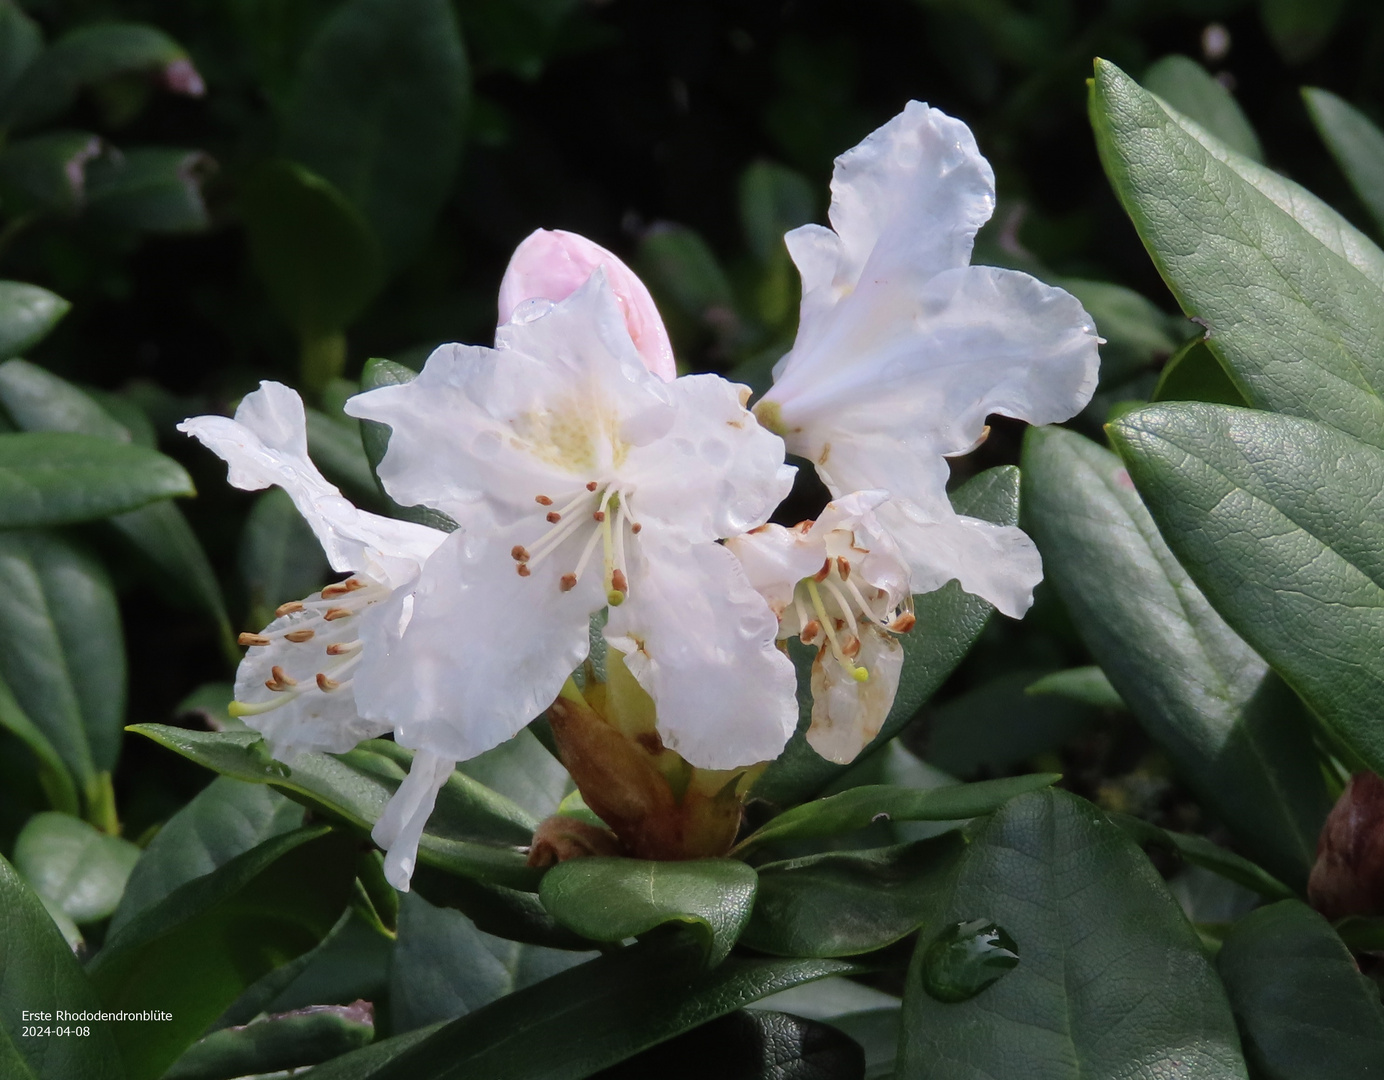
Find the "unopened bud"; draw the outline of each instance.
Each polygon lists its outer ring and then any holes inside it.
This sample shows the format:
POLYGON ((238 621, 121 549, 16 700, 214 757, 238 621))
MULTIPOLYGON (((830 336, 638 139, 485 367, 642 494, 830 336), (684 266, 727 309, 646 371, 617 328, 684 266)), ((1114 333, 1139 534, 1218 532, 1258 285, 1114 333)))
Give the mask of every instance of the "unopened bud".
POLYGON ((1316 862, 1309 878, 1308 893, 1312 905, 1331 921, 1350 915, 1370 916, 1384 914, 1384 780, 1373 773, 1363 772, 1353 776, 1327 819, 1318 840, 1316 862))

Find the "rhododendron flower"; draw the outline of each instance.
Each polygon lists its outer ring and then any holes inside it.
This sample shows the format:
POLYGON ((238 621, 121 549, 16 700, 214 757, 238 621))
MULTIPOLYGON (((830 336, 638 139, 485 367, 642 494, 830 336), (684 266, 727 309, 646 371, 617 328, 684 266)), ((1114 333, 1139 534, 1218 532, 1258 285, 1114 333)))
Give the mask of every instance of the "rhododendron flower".
POLYGON ((828 505, 815 522, 803 522, 791 530, 772 523, 726 541, 726 546, 739 558, 752 585, 765 597, 780 620, 779 639, 798 637, 803 643, 820 647, 812 668, 813 707, 807 741, 820 755, 841 764, 852 760, 878 733, 894 701, 904 656, 895 636, 914 626, 908 567, 897 548, 872 511, 888 498, 883 491, 853 493, 828 505))
POLYGON ((677 374, 670 338, 647 287, 618 257, 593 241, 572 232, 539 229, 528 236, 515 250, 501 283, 498 302, 500 326, 510 321, 521 305, 538 297, 557 304, 587 282, 597 267, 603 267, 609 284, 619 304, 631 338, 649 370, 670 382, 677 374))
POLYGON ((559 304, 528 301, 497 334, 495 349, 447 344, 433 353, 416 381, 367 392, 348 401, 347 413, 391 426, 390 446, 377 471, 387 491, 402 504, 434 507, 462 523, 427 561, 416 584, 384 601, 385 617, 372 622, 356 685, 363 712, 390 720, 398 742, 456 760, 472 757, 511 737, 556 698, 566 678, 588 653, 590 615, 610 605, 606 637, 657 704, 658 730, 666 745, 698 767, 731 768, 777 756, 796 724, 793 667, 776 647, 777 620, 719 539, 761 525, 792 484, 781 439, 760 427, 744 407, 745 390, 710 374, 665 381, 645 368, 603 267, 584 284, 559 304))
POLYGON ((381 614, 379 603, 416 575, 425 558, 445 539, 445 532, 359 510, 322 476, 308 456, 304 407, 296 391, 268 380, 241 401, 234 417, 202 416, 185 420, 178 429, 194 436, 227 462, 229 483, 246 491, 278 484, 286 491, 319 540, 333 569, 353 575, 302 600, 281 605, 272 623, 259 633, 241 635, 249 650, 238 670, 232 712, 264 736, 276 758, 290 762, 303 751, 345 752, 361 741, 389 730, 388 721, 363 719, 356 708, 353 675, 362 655, 361 629, 381 614))
POLYGON ((783 435, 790 450, 811 460, 834 497, 871 489, 887 490, 891 498, 875 511, 910 566, 912 592, 930 592, 952 579, 1013 617, 1026 611, 1042 569, 1037 549, 1023 531, 956 515, 946 495, 947 456, 968 452, 984 438, 987 415, 996 413, 1040 424, 1068 419, 1086 404, 1095 388, 1098 365, 1097 339, 1092 321, 1075 297, 1019 271, 968 265, 976 232, 994 210, 994 176, 965 124, 917 101, 835 162, 829 216, 832 228, 804 225, 784 238, 803 282, 800 324, 793 348, 774 368, 775 383, 755 409, 762 422, 783 435))

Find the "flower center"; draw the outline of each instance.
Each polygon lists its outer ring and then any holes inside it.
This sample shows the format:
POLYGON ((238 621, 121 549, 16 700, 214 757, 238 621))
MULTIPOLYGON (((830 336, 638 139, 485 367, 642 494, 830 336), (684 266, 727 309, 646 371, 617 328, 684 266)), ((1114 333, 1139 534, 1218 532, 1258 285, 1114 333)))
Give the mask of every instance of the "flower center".
MULTIPOLYGON (((598 544, 602 550, 603 578, 608 605, 619 606, 626 599, 629 590, 625 549, 626 525, 631 535, 640 533, 642 524, 628 520, 627 500, 614 483, 602 484, 594 480, 587 483, 584 489, 559 509, 549 510, 545 516, 551 528, 530 546, 517 545, 510 550, 520 577, 529 577, 533 569, 549 557, 569 540, 588 534, 572 570, 560 576, 559 586, 564 592, 573 589, 591 564, 598 544)), ((541 493, 534 498, 542 506, 552 506, 555 500, 541 493)))
POLYGON ((907 632, 915 623, 911 595, 899 606, 890 606, 887 591, 865 583, 864 591, 851 574, 851 563, 845 556, 827 557, 817 574, 802 579, 795 590, 793 600, 800 625, 799 638, 805 644, 812 644, 825 636, 824 649, 829 649, 845 673, 860 683, 869 679, 868 668, 854 662, 861 649, 861 622, 872 623, 893 633, 907 632))

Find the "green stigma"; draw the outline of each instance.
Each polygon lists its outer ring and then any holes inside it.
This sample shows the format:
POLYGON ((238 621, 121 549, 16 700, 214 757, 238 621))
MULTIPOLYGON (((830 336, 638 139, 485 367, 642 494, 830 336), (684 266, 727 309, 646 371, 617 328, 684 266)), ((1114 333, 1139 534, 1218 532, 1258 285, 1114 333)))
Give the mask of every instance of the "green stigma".
POLYGON ((862 666, 857 666, 851 671, 852 678, 856 681, 862 683, 868 681, 869 675, 868 670, 862 666))
POLYGON ((611 588, 607 592, 607 601, 610 606, 617 607, 623 603, 626 597, 625 593, 619 590, 611 588))

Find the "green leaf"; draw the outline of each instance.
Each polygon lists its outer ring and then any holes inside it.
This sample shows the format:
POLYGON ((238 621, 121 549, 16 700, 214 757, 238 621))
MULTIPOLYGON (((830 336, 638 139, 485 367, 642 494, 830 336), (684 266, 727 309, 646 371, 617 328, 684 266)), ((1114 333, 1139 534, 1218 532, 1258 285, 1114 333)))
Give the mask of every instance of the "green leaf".
POLYGON ((73 815, 80 814, 81 808, 73 775, 47 736, 25 713, 6 683, 0 678, 0 727, 14 735, 26 746, 33 756, 37 765, 40 784, 54 809, 73 815))
POLYGON ((7 359, 33 347, 46 337, 71 308, 71 303, 42 287, 20 282, 0 280, 0 359, 7 359))
MULTIPOLYGON (((257 733, 249 731, 202 732, 144 723, 131 728, 179 754, 224 775, 254 783, 269 784, 311 808, 368 833, 405 774, 412 753, 390 740, 370 740, 344 755, 301 754, 290 768, 269 758, 257 733)), ((443 788, 420 844, 419 861, 444 870, 518 889, 534 889, 541 872, 529 867, 520 846, 528 843, 537 821, 510 801, 456 771, 443 788)))
POLYGON ((702 944, 687 934, 662 935, 572 968, 448 1024, 370 1073, 371 1080, 458 1080, 481 1077, 491 1080, 577 1080, 756 1000, 798 984, 859 970, 842 961, 729 958, 711 971, 701 972, 702 944))
POLYGON ((241 192, 241 209, 245 220, 252 263, 275 304, 302 339, 316 340, 343 330, 364 310, 382 282, 382 265, 378 241, 363 216, 332 183, 294 162, 272 161, 261 165, 249 178, 241 192))
MULTIPOLYGON (((1288 883, 1303 886, 1315 856, 1316 838, 1332 802, 1319 766, 1310 725, 1295 697, 1248 644, 1219 616, 1166 544, 1116 456, 1077 434, 1047 427, 1027 434, 1023 460, 1026 524, 1043 554, 1046 575, 1057 589, 1092 654, 1149 734, 1165 749, 1200 801, 1227 825, 1251 855, 1288 883)), ((1160 406, 1132 416, 1181 410, 1221 410, 1220 406, 1160 406)), ((1120 432, 1138 421, 1125 417, 1110 430, 1120 432)), ((1226 519, 1225 529, 1243 530, 1245 522, 1226 519)), ((1177 473, 1190 466, 1179 454, 1177 473)))
POLYGON ((1117 813, 1107 813, 1108 817, 1143 847, 1155 846, 1179 857, 1187 863, 1208 870, 1269 900, 1294 899, 1294 892, 1256 864, 1219 846, 1203 836, 1165 830, 1133 816, 1117 813))
POLYGON ((238 564, 249 598, 248 624, 257 628, 265 626, 273 619, 275 609, 284 602, 300 599, 320 588, 331 574, 331 568, 311 528, 299 513, 287 493, 276 486, 257 496, 243 530, 238 556, 238 564))
POLYGON ((313 408, 306 408, 306 420, 309 448, 312 459, 327 477, 343 489, 354 502, 367 505, 379 502, 380 494, 374 473, 363 446, 359 421, 339 413, 331 415, 313 408))
POLYGON ((74 103, 79 89, 123 74, 145 72, 160 75, 167 89, 199 97, 204 88, 185 51, 162 31, 148 25, 110 22, 85 26, 68 32, 30 64, 10 95, 0 105, 0 119, 6 126, 33 127, 55 118, 74 103))
POLYGON ((97 519, 134 509, 160 499, 195 494, 190 477, 179 464, 158 452, 131 445, 118 445, 96 436, 51 432, 0 433, 0 529, 66 524, 97 519))
POLYGON ((1253 912, 1235 924, 1218 955, 1217 964, 1241 1030, 1247 1058, 1265 1080, 1332 1080, 1373 1075, 1384 1061, 1384 1013, 1376 984, 1360 973, 1350 953, 1323 917, 1298 901, 1285 901, 1253 912))
POLYGON ((1346 176, 1359 199, 1375 220, 1377 230, 1384 231, 1384 134, 1366 115, 1335 95, 1323 89, 1303 88, 1302 94, 1310 116, 1320 136, 1346 176))
MULTIPOLYGON (((993 609, 986 601, 963 592, 955 581, 939 590, 914 597, 917 625, 900 639, 904 652, 903 667, 895 703, 874 741, 859 756, 864 756, 896 735, 960 662, 982 630, 993 609)), ((798 729, 779 758, 770 764, 753 788, 754 796, 779 805, 799 803, 813 796, 848 768, 825 760, 808 746, 805 736, 811 713, 809 669, 816 650, 789 647, 798 667, 800 720, 798 729)), ((1019 476, 1017 468, 1007 466, 991 469, 971 479, 951 495, 958 513, 1006 525, 1017 523, 1019 476)))
POLYGON ((889 945, 916 930, 935 893, 946 886, 954 864, 966 846, 958 833, 954 832, 903 846, 856 852, 833 852, 758 866, 759 888, 752 917, 740 940, 751 948, 778 956, 835 957, 869 952, 889 945))
POLYGON ((125 228, 164 234, 177 234, 204 231, 210 223, 207 209, 202 196, 202 184, 215 168, 213 160, 202 151, 161 148, 140 148, 112 154, 94 162, 88 171, 87 212, 95 220, 125 228))
POLYGON ((24 1034, 34 1024, 24 1019, 24 1012, 53 1014, 58 1010, 77 1012, 101 1008, 100 1000, 41 902, 6 861, 0 857, 0 1003, 0 1073, 14 1080, 125 1080, 110 1024, 100 1021, 82 1025, 91 1029, 88 1037, 58 1037, 47 1034, 24 1034))
POLYGON ((729 953, 750 918, 756 890, 756 871, 735 859, 702 859, 679 862, 663 862, 607 857, 592 857, 561 862, 545 875, 540 890, 541 901, 559 923, 592 940, 615 943, 670 923, 688 924, 704 945, 708 967, 720 963, 729 953))
POLYGON ((38 24, 27 15, 15 0, 1 0, 0 5, 0 103, 5 99, 25 72, 43 50, 43 36, 38 24))
POLYGON ((1142 81, 1143 86, 1199 125, 1230 149, 1260 163, 1264 160, 1263 150, 1253 128, 1230 92, 1198 63, 1186 56, 1170 54, 1147 68, 1142 81))
POLYGON ((364 213, 384 247, 388 263, 397 269, 420 249, 451 187, 460 153, 470 93, 470 71, 451 4, 444 0, 346 0, 323 25, 305 52, 284 120, 284 152, 331 182, 364 213))
POLYGON ((481 931, 461 912, 435 907, 412 892, 401 898, 398 938, 391 957, 389 1000, 391 1031, 404 1032, 471 1013, 498 999, 592 958, 595 953, 562 951, 501 939, 481 931))
POLYGON ((162 825, 135 864, 107 932, 114 936, 134 917, 186 883, 207 874, 268 839, 301 826, 303 818, 303 808, 271 788, 219 776, 162 825))
POLYGON ((332 928, 346 904, 354 877, 353 839, 319 825, 280 835, 229 861, 214 872, 187 883, 128 922, 118 934, 113 934, 87 970, 108 1009, 161 1009, 172 1014, 171 1021, 117 1024, 115 1034, 130 1080, 152 1080, 163 1072, 247 986, 272 968, 313 947, 332 928))
POLYGON ((1201 339, 1194 339, 1177 350, 1164 367, 1152 395, 1152 401, 1189 400, 1245 406, 1247 403, 1216 357, 1201 339))
POLYGON ((100 437, 116 442, 128 443, 132 441, 129 430, 115 419, 91 396, 73 384, 26 360, 12 359, 0 365, 0 403, 20 430, 34 432, 68 432, 100 437))
POLYGON ((67 814, 48 812, 33 816, 16 839, 13 864, 41 897, 58 908, 75 923, 86 924, 106 918, 117 908, 131 871, 141 854, 140 849, 128 841, 102 833, 86 822, 67 814))
POLYGON ((1224 619, 1285 678, 1311 708, 1375 770, 1384 770, 1384 728, 1378 723, 1384 700, 1384 521, 1377 512, 1384 451, 1312 421, 1214 405, 1156 405, 1128 415, 1112 426, 1109 432, 1169 546, 1224 619))
POLYGON ((1011 798, 1050 786, 1061 777, 1056 774, 1037 774, 924 790, 878 785, 861 786, 798 806, 779 815, 739 842, 733 850, 738 853, 744 853, 768 843, 831 836, 863 828, 878 819, 901 821, 923 820, 950 821, 967 819, 992 813, 1011 798))
POLYGON ((1088 803, 1064 792, 1051 790, 1016 798, 977 829, 947 888, 927 912, 905 986, 899 1075, 922 1080, 1002 1080, 1174 1075, 1210 1080, 1247 1077, 1229 1004, 1196 936, 1152 865, 1124 834, 1088 803), (980 919, 996 923, 1015 941, 1019 963, 967 1000, 943 1002, 925 991, 923 966, 934 941, 954 926, 980 919))
POLYGON ((730 282, 710 246, 696 231, 681 225, 660 223, 647 231, 639 243, 637 269, 649 288, 676 338, 711 331, 720 336, 731 335, 735 329, 735 309, 730 282))
POLYGON ((1025 692, 1031 695, 1055 695, 1100 708, 1121 709, 1128 708, 1101 668, 1093 665, 1062 670, 1043 677, 1030 684, 1025 692))
POLYGON ((1105 340, 1100 347, 1100 380, 1102 386, 1112 386, 1125 382, 1133 376, 1165 359, 1176 349, 1177 343, 1171 329, 1175 320, 1137 291, 1109 282, 1065 277, 1051 282, 1074 294, 1094 320, 1099 334, 1105 340))
POLYGON ((8 144, 0 154, 0 196, 9 212, 22 214, 49 211, 71 216, 79 212, 86 200, 87 167, 103 152, 103 142, 95 134, 78 131, 59 131, 17 140, 8 144))
POLYGON ((762 264, 788 258, 783 238, 786 232, 814 220, 817 207, 816 189, 800 172, 772 162, 761 160, 749 165, 741 175, 739 183, 739 205, 741 224, 748 247, 762 264))
MULTIPOLYGON (((417 371, 389 360, 374 358, 367 361, 362 374, 361 385, 362 392, 381 386, 398 385, 410 382, 419 375, 417 371)), ((424 506, 402 507, 389 497, 376 479, 380 492, 387 503, 390 515, 449 532, 457 528, 457 523, 441 512, 424 506)), ((363 419, 360 423, 362 441, 372 471, 377 469, 387 449, 390 432, 388 425, 363 419)))
POLYGON ((162 1080, 220 1080, 292 1069, 315 1064, 357 1049, 371 1042, 374 1034, 373 1010, 369 1002, 358 1002, 352 1005, 320 1005, 284 1013, 268 1015, 243 1026, 220 1029, 192 1045, 164 1075, 162 1080))
POLYGON ((1291 65, 1309 59, 1319 51, 1334 31, 1346 5, 1345 0, 1261 0, 1260 11, 1264 26, 1281 56, 1291 65))
POLYGON ((10 688, 20 708, 50 742, 84 792, 91 790, 100 773, 112 771, 118 756, 125 703, 126 671, 120 615, 114 593, 103 566, 67 538, 47 532, 0 532, 0 676, 10 688))
POLYGON ((380 1068, 420 1043, 443 1025, 438 1024, 388 1038, 377 1040, 369 1046, 316 1066, 313 1070, 313 1080, 369 1080, 380 1068))
POLYGON ((572 783, 566 770, 558 760, 527 727, 512 738, 475 758, 459 763, 458 769, 476 781, 519 804, 537 820, 553 815, 572 783))
POLYGON ((1384 253, 1336 213, 1301 188, 1217 143, 1192 123, 1171 114, 1113 65, 1098 61, 1091 99, 1092 121, 1105 170, 1159 270, 1185 312, 1204 326, 1208 343, 1250 405, 1328 422, 1367 441, 1384 444, 1384 359, 1376 344, 1384 338, 1384 253))
POLYGON ((510 941, 558 949, 582 951, 590 947, 590 941, 558 924, 548 912, 536 893, 508 888, 440 871, 423 863, 416 868, 411 884, 414 891, 435 906, 453 908, 465 915, 480 932, 510 941))

